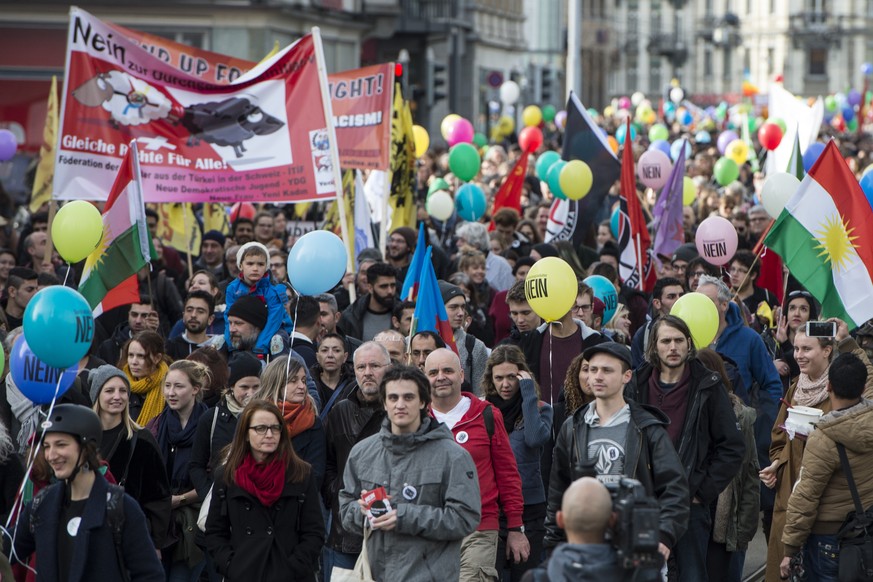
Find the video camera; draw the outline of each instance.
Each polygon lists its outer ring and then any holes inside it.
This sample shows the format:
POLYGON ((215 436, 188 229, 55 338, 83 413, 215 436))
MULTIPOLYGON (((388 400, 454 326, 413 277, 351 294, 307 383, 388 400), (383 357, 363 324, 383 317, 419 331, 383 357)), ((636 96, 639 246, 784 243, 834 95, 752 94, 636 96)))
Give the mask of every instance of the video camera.
MULTIPOLYGON (((620 566, 626 569, 660 569, 663 563, 663 558, 659 551, 660 532, 659 528, 660 508, 656 499, 648 495, 641 481, 621 476, 617 481, 604 483, 611 495, 616 518, 611 533, 611 544, 615 548, 620 566)), ((583 476, 598 477, 594 464, 583 463, 583 476)))

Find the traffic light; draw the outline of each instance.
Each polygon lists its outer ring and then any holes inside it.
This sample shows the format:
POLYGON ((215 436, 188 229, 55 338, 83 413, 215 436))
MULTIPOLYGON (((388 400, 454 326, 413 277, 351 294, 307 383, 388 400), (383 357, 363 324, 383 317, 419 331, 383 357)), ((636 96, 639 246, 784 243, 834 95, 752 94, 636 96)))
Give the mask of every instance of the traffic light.
POLYGON ((408 83, 408 69, 403 62, 396 62, 394 66, 395 72, 394 71, 395 82, 400 83, 401 89, 401 94, 405 97, 407 93, 408 83))
POLYGON ((434 56, 432 49, 428 47, 426 57, 426 77, 425 81, 426 91, 426 99, 428 107, 433 107, 435 103, 448 97, 445 91, 446 81, 446 66, 437 62, 434 56))
POLYGON ((541 97, 540 104, 545 105, 552 104, 553 94, 553 71, 551 67, 546 66, 540 69, 541 79, 540 85, 541 89, 541 97))

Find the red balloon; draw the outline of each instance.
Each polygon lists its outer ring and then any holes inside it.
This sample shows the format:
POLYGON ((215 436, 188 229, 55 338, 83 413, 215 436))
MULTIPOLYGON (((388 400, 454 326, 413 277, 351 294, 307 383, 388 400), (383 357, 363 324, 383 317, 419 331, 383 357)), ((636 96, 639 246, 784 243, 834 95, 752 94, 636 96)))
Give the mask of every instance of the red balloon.
POLYGON ((253 219, 256 212, 255 206, 251 203, 247 202, 238 202, 231 207, 230 216, 230 222, 232 223, 236 222, 240 218, 246 218, 250 220, 253 219))
POLYGON ((783 137, 783 133, 781 127, 774 123, 764 123, 758 131, 758 137, 759 141, 764 148, 771 151, 776 149, 780 143, 783 137))
POLYGON ((534 152, 539 148, 543 141, 543 135, 540 128, 531 126, 523 129, 519 134, 519 138, 518 141, 524 152, 534 152))

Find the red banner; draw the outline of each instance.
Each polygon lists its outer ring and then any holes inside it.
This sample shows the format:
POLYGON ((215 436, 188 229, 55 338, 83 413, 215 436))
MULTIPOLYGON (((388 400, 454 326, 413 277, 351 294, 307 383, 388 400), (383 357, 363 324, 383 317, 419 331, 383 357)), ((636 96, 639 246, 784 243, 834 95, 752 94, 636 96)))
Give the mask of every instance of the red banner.
POLYGON ((66 78, 54 186, 55 199, 105 199, 131 139, 138 142, 146 202, 314 201, 336 197, 327 127, 316 60, 316 43, 310 34, 245 73, 235 74, 231 64, 222 70, 221 63, 199 64, 192 54, 189 65, 180 55, 164 55, 156 44, 147 49, 86 12, 72 8, 69 34, 66 78), (225 83, 216 81, 220 69, 227 78, 225 83))

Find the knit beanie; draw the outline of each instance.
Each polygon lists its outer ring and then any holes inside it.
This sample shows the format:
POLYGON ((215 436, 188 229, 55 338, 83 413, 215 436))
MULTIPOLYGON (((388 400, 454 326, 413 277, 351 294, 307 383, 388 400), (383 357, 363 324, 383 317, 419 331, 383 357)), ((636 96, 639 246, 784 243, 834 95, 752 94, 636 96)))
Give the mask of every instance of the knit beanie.
POLYGON ((203 234, 201 241, 208 241, 206 240, 217 242, 221 247, 225 246, 226 238, 224 234, 217 230, 210 230, 203 234))
POLYGON ((417 234, 415 230, 409 227, 398 227, 391 232, 391 235, 398 235, 404 238, 408 248, 411 253, 414 250, 417 244, 417 234))
POLYGON ((128 391, 130 390, 130 384, 128 379, 124 372, 118 368, 109 364, 105 364, 91 370, 88 375, 88 380, 90 387, 90 397, 92 403, 96 403, 103 387, 112 377, 118 377, 122 379, 127 387, 128 391))
POLYGON ((250 352, 246 351, 236 351, 231 356, 228 362, 229 370, 228 387, 233 387, 240 379, 253 376, 259 377, 262 370, 262 365, 260 360, 250 352))
POLYGON ((263 254, 267 263, 269 263, 269 251, 266 246, 261 243, 254 241, 242 245, 237 253, 237 257, 236 260, 238 268, 241 268, 243 258, 250 249, 256 248, 260 250, 263 254))
POLYGON ((533 246, 531 250, 535 251, 539 254, 541 258, 552 257, 560 257, 557 249, 554 245, 547 243, 540 243, 533 246))
POLYGON ((228 310, 227 317, 237 317, 261 330, 265 328, 268 318, 268 310, 265 302, 262 297, 254 295, 247 295, 238 298, 228 310))

